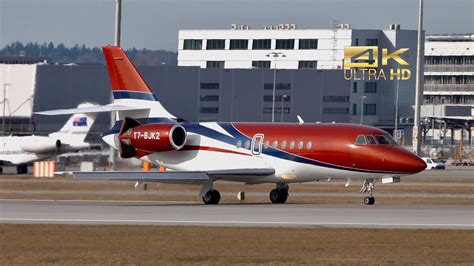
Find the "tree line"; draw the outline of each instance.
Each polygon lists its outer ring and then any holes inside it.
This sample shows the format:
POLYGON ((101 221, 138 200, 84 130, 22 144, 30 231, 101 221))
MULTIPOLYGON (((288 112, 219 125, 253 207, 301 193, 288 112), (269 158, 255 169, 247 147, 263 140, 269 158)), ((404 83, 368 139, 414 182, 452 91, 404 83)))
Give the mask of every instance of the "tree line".
MULTIPOLYGON (((72 47, 67 47, 62 43, 56 45, 52 42, 40 44, 36 42, 29 42, 25 43, 17 41, 3 47, 0 51, 0 56, 43 56, 51 58, 54 63, 104 63, 104 59, 102 53, 101 48, 97 47, 87 47, 84 45, 79 46, 78 44, 72 47)), ((169 65, 177 65, 177 53, 163 50, 155 50, 131 48, 126 50, 127 54, 136 65, 144 66, 169 65)))

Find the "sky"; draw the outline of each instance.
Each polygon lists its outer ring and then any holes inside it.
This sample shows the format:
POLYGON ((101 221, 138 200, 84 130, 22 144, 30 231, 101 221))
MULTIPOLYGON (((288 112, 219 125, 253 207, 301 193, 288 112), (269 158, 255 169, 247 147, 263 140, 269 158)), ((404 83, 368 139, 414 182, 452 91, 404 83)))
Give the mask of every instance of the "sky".
MULTIPOLYGON (((264 25, 276 25, 282 23, 296 23, 298 28, 330 28, 333 20, 350 24, 353 29, 387 29, 389 24, 401 24, 402 29, 417 29, 418 0, 122 0, 122 46, 126 48, 130 47, 177 51, 178 30, 183 29, 229 29, 231 24, 245 24, 259 30, 264 25)), ((0 0, 0 48, 14 41, 31 42, 46 42, 63 43, 68 47, 76 44, 97 47, 114 43, 114 33, 115 0, 0 0)), ((424 28, 428 34, 439 33, 474 33, 474 0, 424 0, 424 28)))

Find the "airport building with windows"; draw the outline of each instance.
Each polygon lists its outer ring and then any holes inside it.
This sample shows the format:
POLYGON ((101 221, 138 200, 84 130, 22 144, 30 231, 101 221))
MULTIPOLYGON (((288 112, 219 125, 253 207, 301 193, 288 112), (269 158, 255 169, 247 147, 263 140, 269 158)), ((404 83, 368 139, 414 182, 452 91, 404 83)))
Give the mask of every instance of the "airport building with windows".
POLYGON ((443 35, 431 35, 426 37, 425 46, 425 63, 424 74, 425 78, 424 89, 424 101, 421 114, 425 117, 432 117, 425 126, 426 134, 430 139, 430 143, 437 144, 450 144, 449 139, 471 139, 474 126, 474 34, 447 34, 443 35), (460 129, 455 132, 450 129, 460 129))
POLYGON ((464 34, 462 35, 435 35, 427 36, 425 44, 425 64, 424 73, 425 77, 424 92, 425 103, 438 105, 442 106, 457 105, 469 106, 474 107, 474 34, 464 34))
POLYGON ((258 68, 297 69, 343 69, 344 47, 349 46, 381 46, 392 49, 401 45, 409 46, 411 51, 416 51, 412 37, 416 41, 416 31, 410 30, 402 30, 398 24, 391 24, 387 30, 369 30, 351 29, 350 24, 340 24, 331 29, 298 29, 295 24, 281 24, 277 26, 265 26, 261 29, 252 29, 247 25, 232 25, 231 29, 213 30, 180 30, 178 46, 178 66, 197 66, 204 68, 247 69, 258 68), (280 57, 268 56, 272 52, 280 52, 280 57))

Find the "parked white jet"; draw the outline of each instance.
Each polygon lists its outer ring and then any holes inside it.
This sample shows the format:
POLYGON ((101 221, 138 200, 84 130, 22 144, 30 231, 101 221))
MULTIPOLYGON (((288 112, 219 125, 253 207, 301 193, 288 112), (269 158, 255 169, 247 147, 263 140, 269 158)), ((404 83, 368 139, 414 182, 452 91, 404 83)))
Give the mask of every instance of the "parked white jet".
MULTIPOLYGON (((93 113, 89 114, 74 114, 59 131, 52 133, 47 136, 8 136, 0 137, 0 163, 17 165, 17 174, 26 174, 28 169, 26 164, 39 160, 43 160, 63 153, 76 151, 84 149, 90 148, 91 144, 84 141, 96 118, 96 114, 93 113)), ((87 103, 85 104, 80 104, 79 107, 93 107, 94 105, 87 103)), ((4 172, 1 166, 0 168, 0 173, 4 172)))

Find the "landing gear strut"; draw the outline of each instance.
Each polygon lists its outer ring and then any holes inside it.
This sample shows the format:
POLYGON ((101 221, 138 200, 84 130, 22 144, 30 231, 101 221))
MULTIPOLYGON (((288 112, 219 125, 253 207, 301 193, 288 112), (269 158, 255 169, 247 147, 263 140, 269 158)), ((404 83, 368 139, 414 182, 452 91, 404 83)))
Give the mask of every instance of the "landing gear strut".
POLYGON ((219 192, 216 190, 209 190, 202 198, 204 203, 207 204, 218 204, 220 200, 221 197, 219 192))
POLYGON ((364 204, 368 205, 372 205, 375 203, 375 199, 372 194, 373 194, 374 189, 375 181, 373 178, 369 178, 365 180, 360 191, 360 192, 368 195, 368 196, 364 198, 364 204))
POLYGON ((288 190, 289 188, 287 184, 277 184, 277 187, 270 192, 269 197, 272 203, 279 203, 277 204, 285 203, 287 200, 289 193, 288 195, 288 190))

